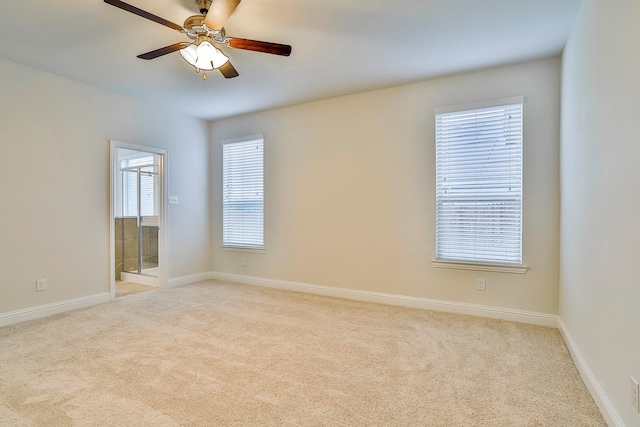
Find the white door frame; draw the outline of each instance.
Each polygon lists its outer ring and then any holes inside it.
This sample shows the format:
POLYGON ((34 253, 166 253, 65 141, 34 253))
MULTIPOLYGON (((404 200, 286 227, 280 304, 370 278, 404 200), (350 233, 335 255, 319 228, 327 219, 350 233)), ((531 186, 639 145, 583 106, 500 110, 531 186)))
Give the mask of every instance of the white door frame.
POLYGON ((115 300, 115 230, 116 182, 119 171, 119 166, 117 163, 117 150, 121 148, 156 154, 160 156, 158 171, 160 175, 159 207, 158 260, 159 267, 158 276, 159 284, 160 288, 167 288, 167 279, 166 275, 167 267, 167 250, 168 220, 167 216, 168 210, 168 199, 166 195, 168 186, 168 151, 164 149, 114 140, 110 140, 110 227, 110 288, 111 300, 115 300))

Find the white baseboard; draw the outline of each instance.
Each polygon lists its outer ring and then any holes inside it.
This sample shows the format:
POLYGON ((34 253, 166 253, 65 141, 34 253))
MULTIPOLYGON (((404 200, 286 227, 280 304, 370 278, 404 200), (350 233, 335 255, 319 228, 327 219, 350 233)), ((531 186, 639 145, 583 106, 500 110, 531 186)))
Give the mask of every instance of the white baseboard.
POLYGON ((203 273, 200 273, 192 275, 169 279, 167 284, 167 288, 171 288, 196 283, 201 281, 210 280, 213 278, 213 272, 207 272, 203 273))
POLYGON ((561 318, 558 318, 558 328, 571 354, 575 364, 590 393, 608 425, 618 427, 626 427, 623 421, 620 417, 603 389, 600 385, 595 375, 586 362, 579 349, 561 318))
POLYGON ((111 294, 108 292, 87 296, 43 305, 4 313, 0 313, 0 327, 9 325, 25 321, 37 319, 77 309, 84 308, 109 302, 111 299, 111 294))
POLYGON ((320 295, 392 305, 424 309, 499 319, 557 328, 557 316, 549 314, 464 303, 446 301, 398 295, 325 286, 255 277, 219 272, 212 272, 211 279, 286 290, 316 294, 320 295))

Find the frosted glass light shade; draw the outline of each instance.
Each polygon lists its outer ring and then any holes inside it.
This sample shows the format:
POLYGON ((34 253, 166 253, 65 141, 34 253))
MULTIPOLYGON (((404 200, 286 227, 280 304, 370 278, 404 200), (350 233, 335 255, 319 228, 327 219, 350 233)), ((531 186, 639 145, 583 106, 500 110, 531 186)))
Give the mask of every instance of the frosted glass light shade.
POLYGON ((220 50, 207 41, 202 41, 198 46, 194 42, 185 48, 180 50, 180 53, 185 61, 195 67, 206 71, 218 68, 226 63, 229 59, 220 50))

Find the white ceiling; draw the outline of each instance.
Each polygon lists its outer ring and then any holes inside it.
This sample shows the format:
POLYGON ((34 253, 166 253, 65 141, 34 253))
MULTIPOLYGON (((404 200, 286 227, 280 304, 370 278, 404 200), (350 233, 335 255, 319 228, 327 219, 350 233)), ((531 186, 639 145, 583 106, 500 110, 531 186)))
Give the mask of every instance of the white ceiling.
MULTIPOLYGON (((130 97, 204 119, 214 119, 431 78, 444 75, 556 55, 562 50, 582 0, 243 0, 225 26, 227 35, 293 45, 290 58, 223 47, 241 76, 227 80, 217 71, 208 73, 208 79, 204 82, 177 52, 149 61, 138 59, 136 55, 181 41, 190 41, 185 35, 97 0, 4 0, 0 15, 0 57, 130 97)), ((181 25, 186 17, 199 13, 194 0, 124 0, 135 6, 181 25)))

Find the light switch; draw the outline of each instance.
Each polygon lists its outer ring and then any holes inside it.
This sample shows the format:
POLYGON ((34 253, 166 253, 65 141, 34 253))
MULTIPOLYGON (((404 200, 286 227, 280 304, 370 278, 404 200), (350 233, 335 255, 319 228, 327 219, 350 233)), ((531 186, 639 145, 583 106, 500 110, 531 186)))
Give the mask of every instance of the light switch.
POLYGON ((169 204, 172 205, 177 205, 179 204, 179 200, 177 196, 169 196, 169 204))

